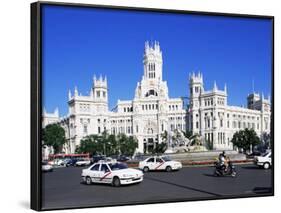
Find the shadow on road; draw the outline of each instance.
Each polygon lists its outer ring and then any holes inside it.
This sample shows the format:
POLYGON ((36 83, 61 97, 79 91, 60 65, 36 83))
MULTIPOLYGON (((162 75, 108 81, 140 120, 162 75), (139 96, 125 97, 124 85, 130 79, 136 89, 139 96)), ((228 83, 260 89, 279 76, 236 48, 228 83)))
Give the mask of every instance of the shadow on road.
POLYGON ((214 196, 220 196, 218 197, 222 196, 222 195, 215 193, 199 189, 198 189, 191 187, 187 186, 174 183, 158 179, 150 177, 146 177, 146 179, 150 179, 150 180, 163 183, 175 186, 182 188, 185 188, 186 189, 195 191, 207 194, 214 196))
POLYGON ((270 187, 255 187, 252 191, 257 194, 273 193, 272 192, 272 188, 270 187))
POLYGON ((217 177, 213 174, 202 174, 205 176, 214 178, 217 177))
POLYGON ((260 170, 262 169, 257 166, 250 166, 244 167, 246 166, 240 168, 243 168, 241 169, 254 170, 260 170))
POLYGON ((123 188, 121 187, 127 188, 131 186, 139 185, 141 182, 129 184, 119 185, 121 186, 116 187, 109 183, 93 183, 89 185, 82 181, 81 180, 80 184, 83 185, 91 187, 94 186, 101 186, 115 188, 123 188))
POLYGON ((235 178, 230 175, 220 176, 216 176, 213 174, 202 174, 205 176, 215 178, 233 178, 231 179, 235 178))

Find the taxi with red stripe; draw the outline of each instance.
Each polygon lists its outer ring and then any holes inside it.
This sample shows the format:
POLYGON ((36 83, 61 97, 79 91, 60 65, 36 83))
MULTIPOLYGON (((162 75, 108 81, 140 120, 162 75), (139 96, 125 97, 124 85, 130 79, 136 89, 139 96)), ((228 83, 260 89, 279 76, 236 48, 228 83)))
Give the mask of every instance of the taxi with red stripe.
POLYGON ((89 185, 93 183, 104 183, 111 184, 114 186, 126 185, 135 183, 139 183, 143 181, 143 172, 139 170, 131 168, 128 168, 127 164, 119 162, 111 162, 101 161, 99 162, 94 164, 88 168, 82 170, 82 175, 81 175, 84 182, 89 185))
POLYGON ((142 161, 139 162, 139 169, 143 170, 143 172, 147 172, 153 170, 164 170, 168 172, 175 170, 178 170, 182 168, 182 163, 178 161, 171 160, 171 158, 167 156, 151 156, 142 161))

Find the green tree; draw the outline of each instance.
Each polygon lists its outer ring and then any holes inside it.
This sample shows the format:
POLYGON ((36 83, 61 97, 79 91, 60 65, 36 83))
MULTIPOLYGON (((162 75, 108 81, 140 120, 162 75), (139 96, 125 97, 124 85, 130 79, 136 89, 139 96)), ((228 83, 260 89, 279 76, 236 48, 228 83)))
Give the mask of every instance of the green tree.
POLYGON ((66 142, 65 135, 65 131, 60 125, 56 124, 48 124, 42 131, 42 136, 43 144, 49 146, 53 147, 55 153, 57 153, 61 152, 63 146, 66 142))
POLYGON ((133 155, 138 145, 137 139, 132 136, 129 137, 124 134, 120 134, 117 136, 104 132, 100 135, 91 135, 87 136, 80 141, 80 145, 77 147, 76 152, 81 153, 99 154, 103 154, 109 156, 123 154, 129 155, 133 155))
POLYGON ((156 154, 161 154, 165 152, 167 148, 167 143, 165 142, 163 142, 155 145, 157 146, 154 148, 152 152, 153 154, 158 153, 156 154))
POLYGON ((270 133, 268 133, 264 132, 261 137, 262 139, 262 143, 263 147, 267 149, 270 148, 271 148, 271 137, 270 133))
POLYGON ((79 153, 86 153, 95 154, 99 154, 103 153, 103 145, 101 141, 101 137, 97 135, 89 135, 82 139, 81 138, 80 145, 77 147, 76 152, 79 153))
POLYGON ((241 130, 239 131, 234 134, 232 139, 231 141, 235 147, 242 148, 244 152, 248 151, 252 151, 255 146, 261 143, 261 141, 259 137, 258 137, 256 133, 253 129, 249 129, 247 128, 243 130, 241 130), (249 149, 253 148, 252 149, 252 150, 249 149))
POLYGON ((118 142, 121 154, 128 155, 133 155, 135 151, 138 146, 138 143, 136 138, 132 136, 129 136, 129 137, 124 134, 120 134, 119 136, 118 134, 118 142))

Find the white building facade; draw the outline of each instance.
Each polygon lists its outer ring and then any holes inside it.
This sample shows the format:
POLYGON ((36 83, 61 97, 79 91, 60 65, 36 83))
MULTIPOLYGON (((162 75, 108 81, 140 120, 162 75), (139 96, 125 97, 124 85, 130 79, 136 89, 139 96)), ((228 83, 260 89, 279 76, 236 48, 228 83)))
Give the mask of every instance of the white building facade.
MULTIPOLYGON (((189 76, 189 107, 184 107, 184 102, 182 98, 169 98, 167 82, 162 79, 163 58, 159 43, 155 42, 152 46, 146 41, 143 59, 143 75, 141 81, 137 83, 134 100, 118 100, 116 107, 112 110, 108 110, 108 86, 106 77, 93 78, 93 84, 91 90, 90 95, 84 96, 78 94, 78 90, 76 87, 73 94, 69 91, 68 103, 69 113, 67 117, 60 118, 58 123, 65 129, 67 141, 65 148, 65 153, 74 153, 76 148, 80 144, 80 140, 84 137, 91 134, 100 134, 104 131, 116 135, 122 133, 136 137, 138 141, 138 145, 137 152, 146 153, 150 152, 157 144, 163 142, 161 135, 165 131, 170 132, 176 129, 183 131, 189 130, 202 136, 203 141, 211 143, 213 149, 233 149, 231 141, 233 133, 244 128, 253 128, 259 135, 264 132, 270 132, 270 102, 256 94, 248 95, 248 108, 227 106, 227 95, 226 86, 223 90, 219 90, 215 84, 213 89, 209 91, 204 91, 203 79, 203 75, 199 73, 198 75, 193 74, 189 76)), ((43 117, 43 123, 52 123, 57 121, 48 121, 48 118, 58 117, 57 115, 51 116, 48 113, 48 117, 43 117)))

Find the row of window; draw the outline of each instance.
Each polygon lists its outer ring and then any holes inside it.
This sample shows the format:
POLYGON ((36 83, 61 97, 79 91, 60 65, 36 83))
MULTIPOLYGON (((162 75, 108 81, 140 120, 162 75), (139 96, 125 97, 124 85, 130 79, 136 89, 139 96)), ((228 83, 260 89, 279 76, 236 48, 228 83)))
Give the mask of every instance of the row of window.
MULTIPOLYGON (((184 125, 180 124, 171 124, 170 126, 170 130, 173 131, 176 129, 180 130, 184 130, 184 125)), ((162 129, 162 131, 163 131, 163 130, 162 129)))
POLYGON ((158 104, 144 104, 146 105, 142 105, 142 110, 158 110, 158 104))
MULTIPOLYGON (((198 86, 197 86, 194 88, 195 92, 195 93, 199 93, 200 92, 201 94, 201 88, 198 86)), ((193 94, 193 89, 191 86, 190 90, 190 94, 193 94)))
POLYGON ((169 105, 169 110, 171 111, 178 110, 180 107, 177 105, 169 105))
POLYGON ((112 124, 119 123, 125 123, 125 122, 129 123, 132 121, 129 119, 125 119, 127 120, 112 120, 111 122, 112 124))
MULTIPOLYGON (((229 146, 230 145, 230 141, 228 137, 226 142, 226 140, 225 133, 223 132, 219 132, 217 136, 218 138, 218 144, 223 144, 225 145, 227 141, 227 145, 229 146)), ((213 143, 214 139, 214 134, 212 133, 205 133, 205 139, 208 143, 209 142, 213 143)))
POLYGON ((149 63, 148 66, 148 70, 151 71, 155 71, 155 64, 153 63, 149 63))
POLYGON ((103 97, 104 99, 106 96, 106 92, 104 91, 98 91, 100 90, 96 91, 96 97, 101 98, 99 97, 103 97), (101 95, 102 95, 103 96, 101 96, 101 95))
POLYGON ((176 120, 181 120, 185 118, 183 117, 169 117, 170 122, 171 121, 176 120))
POLYGON ((149 78, 155 78, 156 74, 155 76, 155 72, 149 72, 148 75, 149 73, 149 78))
POLYGON ((79 107, 80 111, 85 112, 90 112, 90 105, 88 104, 80 104, 79 107))
MULTIPOLYGON (((233 118, 240 118, 247 119, 245 118, 249 119, 256 120, 254 119, 259 120, 259 117, 257 116, 249 116, 237 114, 232 114, 233 118)), ((222 115, 222 117, 224 116, 224 112, 218 112, 218 116, 221 117, 222 115)), ((210 112, 210 113, 211 118, 213 116, 213 112, 210 112)), ((231 117, 230 116, 229 112, 228 114, 227 112, 227 118, 231 117)), ((209 113, 205 113, 205 117, 207 117, 209 114, 209 113)), ((197 113, 196 115, 197 119, 199 116, 197 113)), ((192 119, 192 114, 191 117, 192 119)))
POLYGON ((224 102, 225 104, 224 98, 218 98, 217 103, 219 105, 224 105, 224 102))
POLYGON ((118 127, 112 127, 111 129, 111 133, 114 134, 124 133, 125 134, 132 134, 133 132, 133 128, 132 126, 128 126, 125 128, 126 127, 122 127, 116 128, 118 127))
POLYGON ((125 112, 133 112, 133 107, 124 107, 123 110, 125 112))

